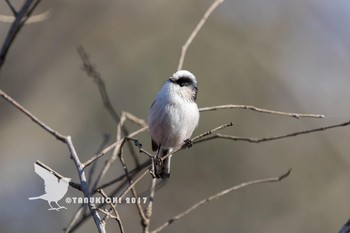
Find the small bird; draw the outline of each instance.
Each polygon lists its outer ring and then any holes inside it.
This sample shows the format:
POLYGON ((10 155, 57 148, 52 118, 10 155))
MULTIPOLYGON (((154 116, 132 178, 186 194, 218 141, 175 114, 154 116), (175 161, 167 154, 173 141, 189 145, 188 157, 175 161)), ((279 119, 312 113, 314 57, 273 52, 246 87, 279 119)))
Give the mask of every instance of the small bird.
POLYGON ((64 178, 59 179, 49 171, 42 167, 36 164, 34 164, 34 168, 36 173, 44 180, 45 190, 46 193, 40 196, 27 198, 30 200, 42 199, 47 201, 51 208, 47 210, 54 210, 58 211, 58 210, 63 208, 66 209, 66 207, 58 205, 58 201, 62 199, 66 193, 67 193, 69 184, 70 178, 62 177, 64 178), (58 207, 58 208, 53 207, 50 202, 55 202, 58 207))
POLYGON ((199 111, 196 102, 198 88, 196 78, 191 72, 184 70, 180 70, 173 74, 164 84, 152 103, 148 117, 148 123, 152 141, 152 151, 158 151, 156 157, 157 159, 154 165, 154 175, 158 178, 168 179, 170 175, 170 168, 171 156, 161 161, 161 158, 172 152, 173 148, 180 145, 185 141, 189 140, 194 130, 197 126, 199 121, 199 111))

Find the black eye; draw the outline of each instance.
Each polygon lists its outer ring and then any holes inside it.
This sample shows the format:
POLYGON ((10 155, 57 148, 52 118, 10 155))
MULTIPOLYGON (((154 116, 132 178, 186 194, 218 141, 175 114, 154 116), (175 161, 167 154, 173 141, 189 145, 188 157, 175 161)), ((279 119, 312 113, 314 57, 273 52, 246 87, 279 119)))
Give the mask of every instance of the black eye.
POLYGON ((179 78, 176 82, 179 86, 183 87, 184 86, 188 86, 192 84, 192 80, 190 78, 186 77, 183 77, 179 78))
POLYGON ((186 85, 184 84, 186 83, 182 82, 177 83, 182 87, 186 85))

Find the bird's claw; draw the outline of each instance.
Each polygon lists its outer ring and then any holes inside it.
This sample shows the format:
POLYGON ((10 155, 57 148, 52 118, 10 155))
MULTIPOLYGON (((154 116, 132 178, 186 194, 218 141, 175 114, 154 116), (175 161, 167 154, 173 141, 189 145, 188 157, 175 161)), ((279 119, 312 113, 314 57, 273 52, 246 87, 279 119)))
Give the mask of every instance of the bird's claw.
POLYGON ((191 139, 187 139, 183 142, 186 144, 184 145, 188 147, 186 148, 191 148, 193 145, 193 143, 191 139))
POLYGON ((160 158, 156 158, 155 157, 154 162, 156 166, 161 166, 162 164, 162 159, 160 158))

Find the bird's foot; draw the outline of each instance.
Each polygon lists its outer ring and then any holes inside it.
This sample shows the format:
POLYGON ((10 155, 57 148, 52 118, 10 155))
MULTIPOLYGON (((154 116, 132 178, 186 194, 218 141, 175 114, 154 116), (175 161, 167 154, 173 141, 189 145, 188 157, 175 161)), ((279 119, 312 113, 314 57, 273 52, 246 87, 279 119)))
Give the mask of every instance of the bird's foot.
POLYGON ((141 150, 143 146, 139 141, 138 139, 130 139, 135 143, 133 144, 141 150))
POLYGON ((161 166, 163 162, 161 158, 156 157, 157 158, 154 158, 155 167, 156 166, 161 166))
POLYGON ((52 207, 51 208, 47 210, 51 211, 49 210, 54 210, 59 211, 60 208, 56 208, 52 207))
POLYGON ((193 143, 191 139, 187 139, 183 142, 186 143, 183 145, 188 147, 186 148, 191 148, 193 145, 193 143))

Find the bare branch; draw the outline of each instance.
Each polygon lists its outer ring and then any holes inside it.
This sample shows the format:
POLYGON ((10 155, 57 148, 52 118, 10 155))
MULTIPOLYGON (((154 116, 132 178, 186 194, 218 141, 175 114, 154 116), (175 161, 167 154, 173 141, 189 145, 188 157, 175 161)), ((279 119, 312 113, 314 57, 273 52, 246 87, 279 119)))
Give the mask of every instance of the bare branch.
POLYGON ((33 121, 42 128, 49 133, 64 143, 66 143, 66 139, 65 136, 59 133, 48 126, 40 120, 27 110, 21 105, 0 89, 0 96, 19 110, 26 115, 33 121))
MULTIPOLYGON (((16 18, 14 22, 12 24, 3 44, 1 47, 0 52, 0 71, 4 63, 9 50, 16 36, 28 18, 40 2, 42 0, 26 0, 23 4, 19 12, 16 11, 16 18)), ((15 11, 13 7, 12 12, 13 10, 15 11)))
MULTIPOLYGON (((113 218, 115 218, 117 222, 121 233, 124 233, 125 232, 124 229, 123 225, 118 212, 116 208, 116 207, 111 204, 111 208, 112 208, 115 215, 115 217, 113 218)), ((99 189, 98 192, 105 198, 107 198, 108 197, 105 192, 101 189, 99 189)), ((107 214, 109 214, 109 212, 104 212, 107 214)))
POLYGON ((312 114, 296 113, 286 112, 276 111, 265 109, 264 109, 249 105, 236 105, 231 104, 227 105, 221 105, 209 107, 200 108, 199 110, 200 112, 211 111, 219 110, 224 109, 246 109, 258 112, 272 114, 286 116, 293 117, 298 119, 303 117, 304 118, 324 118, 325 116, 321 114, 312 114))
POLYGON ((210 15, 224 0, 215 0, 212 4, 207 10, 187 40, 183 46, 182 45, 180 59, 179 61, 177 70, 181 70, 183 65, 187 50, 190 45, 200 30, 203 26, 210 15))
POLYGON ((215 132, 223 129, 229 127, 233 126, 233 123, 232 122, 228 122, 230 123, 225 124, 213 129, 208 131, 193 138, 191 140, 194 142, 200 139, 209 135, 210 135, 215 132))
MULTIPOLYGON (((49 133, 54 136, 60 141, 67 145, 71 155, 71 159, 73 160, 77 170, 79 176, 81 189, 85 196, 90 200, 91 195, 89 189, 87 181, 84 170, 84 166, 80 161, 70 136, 64 136, 49 127, 31 113, 5 93, 0 89, 0 96, 4 98, 7 101, 18 109, 27 116, 38 125, 49 133)), ((94 220, 99 233, 106 233, 104 224, 102 224, 99 214, 91 203, 88 204, 92 216, 94 220)))
POLYGON ((290 175, 291 170, 290 168, 287 172, 278 177, 269 178, 256 180, 243 183, 224 190, 216 194, 206 198, 200 201, 189 208, 183 212, 175 216, 151 232, 151 233, 155 233, 159 232, 177 220, 185 216, 194 210, 203 205, 211 201, 219 198, 234 191, 236 191, 245 187, 246 187, 258 184, 265 183, 278 182, 284 179, 290 175))
MULTIPOLYGON (((109 141, 110 139, 110 135, 106 134, 104 134, 103 137, 103 139, 100 146, 99 147, 96 153, 98 154, 99 153, 103 150, 109 141)), ((91 167, 88 175, 88 179, 89 183, 91 182, 95 171, 96 165, 98 163, 93 163, 91 167)), ((92 187, 92 189, 93 191, 95 187, 92 187)), ((83 166, 85 167, 84 163, 83 166)))
MULTIPOLYGON (((83 164, 85 167, 88 166, 96 160, 98 159, 110 151, 114 149, 114 148, 122 143, 122 140, 119 141, 114 143, 109 146, 103 150, 103 151, 96 155, 91 158, 83 163, 83 164)), ((133 137, 147 130, 148 128, 149 127, 144 127, 128 135, 127 137, 133 137)))
POLYGON ((157 180, 154 176, 154 178, 152 178, 150 190, 149 199, 147 207, 145 211, 146 220, 143 222, 144 232, 144 233, 148 233, 149 231, 150 221, 152 214, 153 209, 153 205, 155 194, 157 180))
POLYGON ((254 143, 258 143, 276 140, 291 137, 297 136, 299 135, 312 133, 326 130, 339 127, 344 127, 350 125, 350 121, 348 121, 342 123, 318 128, 307 130, 295 132, 287 134, 270 137, 262 138, 258 138, 240 137, 229 135, 220 134, 216 134, 206 138, 201 139, 195 142, 195 143, 199 143, 210 140, 214 139, 218 139, 218 138, 231 140, 236 141, 244 141, 254 143))
POLYGON ((95 207, 90 201, 91 194, 90 193, 89 188, 82 163, 81 163, 73 145, 72 141, 70 136, 67 136, 67 144, 69 149, 71 153, 71 157, 74 162, 77 169, 77 170, 81 184, 82 191, 89 201, 88 205, 92 216, 97 227, 99 233, 106 233, 105 226, 102 222, 100 217, 95 207))
POLYGON ((10 1, 11 0, 5 0, 12 13, 14 17, 17 17, 18 14, 16 10, 10 1))
MULTIPOLYGON (((104 105, 109 114, 115 122, 115 123, 119 124, 121 120, 120 116, 114 108, 111 101, 107 91, 105 83, 100 74, 96 69, 91 62, 89 57, 85 50, 81 45, 77 49, 79 55, 83 63, 83 69, 87 74, 89 77, 93 78, 93 79, 97 86, 98 87, 101 98, 104 105)), ((140 164, 135 152, 133 149, 132 145, 128 143, 128 147, 130 151, 131 155, 134 160, 136 166, 139 166, 140 164)), ((122 124, 121 123, 121 128, 125 136, 129 135, 129 132, 126 127, 122 124)), ((129 114, 134 117, 131 119, 137 119, 133 115, 129 114)), ((148 124, 144 124, 145 127, 148 124)), ((125 114, 127 113, 121 113, 123 114, 121 115, 125 114)))
MULTIPOLYGON (((117 154, 123 168, 126 176, 130 186, 131 184, 132 186, 133 181, 129 173, 129 171, 125 162, 123 154, 123 145, 126 144, 124 143, 130 139, 126 138, 125 138, 119 148, 116 147, 114 153, 117 154)), ((136 204, 142 222, 144 222, 146 221, 146 217, 142 207, 140 203, 138 201, 136 204)), ((137 193, 134 186, 131 190, 132 193, 135 198, 137 199, 137 193)), ((138 140, 137 142, 141 147, 142 145, 138 143, 138 140)))
POLYGON ((343 226, 340 230, 339 233, 349 233, 350 231, 350 218, 343 226))
MULTIPOLYGON (((120 117, 118 113, 115 110, 112 104, 111 103, 108 93, 106 89, 105 83, 100 74, 95 68, 93 64, 92 64, 88 55, 85 50, 83 46, 78 46, 77 49, 79 55, 83 63, 83 69, 87 74, 89 77, 93 78, 94 81, 99 89, 100 94, 104 105, 106 109, 110 115, 116 123, 120 122, 120 117)), ((126 135, 128 134, 127 132, 126 135)))
MULTIPOLYGON (((38 165, 52 173, 53 175, 59 179, 61 179, 65 177, 63 176, 45 164, 38 160, 36 162, 37 166, 38 165)), ((72 182, 71 180, 69 183, 69 184, 71 187, 76 189, 80 191, 82 191, 81 186, 80 184, 72 182)))
POLYGON ((86 205, 81 204, 73 216, 69 223, 67 227, 63 229, 65 233, 68 233, 73 231, 74 225, 79 219, 81 215, 82 217, 84 214, 84 206, 86 205))
MULTIPOLYGON (((47 20, 52 14, 51 10, 50 9, 42 13, 30 16, 26 21, 25 24, 29 24, 41 22, 47 20)), ((3 23, 13 23, 16 19, 17 18, 13 16, 1 15, 0 16, 0 22, 3 23)))

